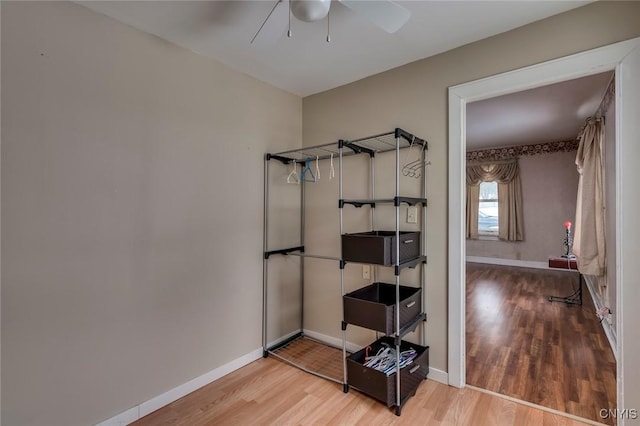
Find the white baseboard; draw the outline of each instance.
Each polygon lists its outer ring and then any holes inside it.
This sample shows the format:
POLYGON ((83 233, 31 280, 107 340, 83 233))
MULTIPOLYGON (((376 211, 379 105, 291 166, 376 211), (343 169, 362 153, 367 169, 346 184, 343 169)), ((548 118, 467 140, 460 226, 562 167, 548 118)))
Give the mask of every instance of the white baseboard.
MULTIPOLYGON (((127 425, 149 414, 206 385, 250 363, 262 357, 263 349, 259 348, 226 364, 174 388, 164 393, 127 410, 109 419, 97 424, 96 426, 122 426, 127 425)), ((298 329, 273 341, 268 343, 268 348, 292 337, 301 331, 298 329)))
MULTIPOLYGON (((311 330, 305 329, 303 334, 311 338, 327 344, 338 348, 342 348, 342 339, 337 338, 319 333, 311 330)), ((348 352, 354 352, 358 351, 362 349, 362 345, 358 345, 354 343, 346 341, 346 348, 348 352)))
POLYGON ((429 369, 429 373, 427 377, 428 379, 447 385, 449 385, 448 378, 448 373, 441 370, 430 367, 429 369))
MULTIPOLYGON (((171 403, 196 390, 256 360, 262 357, 263 349, 258 348, 226 364, 174 388, 164 393, 127 410, 111 418, 97 424, 96 426, 125 426, 171 403)), ((309 337, 336 347, 342 347, 342 340, 310 330, 304 330, 304 334, 309 337)), ((448 385, 448 373, 430 367, 429 379, 443 383, 448 385)), ((269 347, 292 337, 301 331, 296 330, 268 344, 269 347)), ((360 350, 361 346, 347 341, 346 346, 348 351, 353 352, 360 350)))
MULTIPOLYGON (((597 284, 594 280, 595 276, 583 275, 584 282, 588 292, 590 295, 593 302, 594 306, 597 310, 603 306, 603 304, 596 290, 597 284)), ((613 327, 606 319, 601 322, 606 336, 612 349, 616 361, 618 360, 617 351, 617 345, 616 334, 614 331, 613 327)))
POLYGON ((134 422, 140 418, 139 411, 139 405, 132 408, 109 419, 97 424, 96 426, 124 426, 134 422))
POLYGON ((505 259, 488 257, 466 256, 466 262, 489 264, 520 267, 528 268, 545 269, 549 269, 547 262, 529 261, 520 260, 512 259, 505 259))
POLYGON ((610 323, 606 320, 602 322, 604 330, 613 352, 616 361, 618 361, 617 350, 617 339, 613 329, 613 325, 609 324, 610 323))
POLYGON ((97 426, 123 426, 131 423, 162 407, 167 405, 192 392, 236 370, 262 357, 262 348, 258 348, 226 364, 174 388, 139 405, 131 408, 109 419, 97 424, 97 426))

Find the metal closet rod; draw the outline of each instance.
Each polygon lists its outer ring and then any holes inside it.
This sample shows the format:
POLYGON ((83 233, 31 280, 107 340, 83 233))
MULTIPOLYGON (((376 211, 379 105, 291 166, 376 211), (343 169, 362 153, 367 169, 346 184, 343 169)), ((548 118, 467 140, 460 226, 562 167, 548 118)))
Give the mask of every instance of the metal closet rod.
MULTIPOLYGON (((342 141, 337 143, 337 150, 326 149, 326 145, 320 146, 310 147, 274 154, 266 154, 266 160, 276 159, 284 164, 289 164, 293 162, 304 164, 307 158, 322 160, 328 159, 332 157, 337 158, 339 157, 339 147, 342 145, 351 149, 351 151, 343 154, 343 156, 348 156, 356 154, 367 153, 371 156, 376 155, 374 150, 358 146, 348 142, 342 141), (293 158, 288 154, 294 154, 299 157, 304 157, 302 158, 293 158), (315 150, 324 151, 322 152, 312 152, 315 150)), ((329 145, 334 147, 334 144, 329 145)))

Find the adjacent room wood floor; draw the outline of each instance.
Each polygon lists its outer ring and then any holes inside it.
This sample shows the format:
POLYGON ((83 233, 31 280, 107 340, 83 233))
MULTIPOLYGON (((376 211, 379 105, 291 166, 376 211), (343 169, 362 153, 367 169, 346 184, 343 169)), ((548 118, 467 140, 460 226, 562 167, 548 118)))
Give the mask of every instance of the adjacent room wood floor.
POLYGON ((342 385, 311 375, 271 357, 254 362, 135 422, 136 426, 165 424, 194 426, 203 425, 365 425, 440 425, 463 426, 503 425, 532 426, 546 425, 577 426, 584 423, 536 409, 468 388, 459 390, 427 379, 420 386, 415 396, 407 402, 400 418, 384 405, 354 390, 344 395, 342 385))
POLYGON ((548 301, 547 296, 571 294, 578 285, 578 273, 467 263, 466 352, 467 384, 603 423, 612 424, 612 420, 599 417, 600 409, 616 408, 616 362, 608 341, 596 314, 591 298, 585 285, 582 306, 548 301))

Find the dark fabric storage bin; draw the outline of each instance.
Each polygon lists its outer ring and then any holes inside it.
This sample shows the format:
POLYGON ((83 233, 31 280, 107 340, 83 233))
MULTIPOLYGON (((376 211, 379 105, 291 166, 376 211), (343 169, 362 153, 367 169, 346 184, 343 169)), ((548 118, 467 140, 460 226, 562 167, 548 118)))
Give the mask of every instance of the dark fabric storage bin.
MULTIPOLYGON (((351 324, 382 332, 388 335, 395 334, 396 286, 392 284, 382 283, 374 283, 349 293, 343 296, 343 313, 344 321, 351 324)), ((417 317, 422 311, 421 288, 399 286, 400 294, 400 329, 417 317)))
MULTIPOLYGON (((342 234, 342 258, 346 261, 374 264, 389 266, 395 265, 396 261, 396 235, 395 231, 374 231, 365 233, 342 234)), ((399 236, 400 242, 400 263, 420 256, 420 232, 414 232, 402 231, 399 236)))
MULTIPOLYGON (((390 407, 396 404, 396 372, 388 376, 384 373, 364 366, 366 348, 347 357, 347 381, 349 385, 374 398, 385 403, 390 407)), ((429 374, 429 346, 425 347, 409 342, 401 341, 401 352, 410 348, 414 349, 419 353, 413 362, 400 370, 401 403, 408 397, 414 394, 422 380, 429 374)), ((383 342, 395 348, 394 340, 389 337, 384 337, 371 344, 369 354, 375 354, 382 346, 383 342)))

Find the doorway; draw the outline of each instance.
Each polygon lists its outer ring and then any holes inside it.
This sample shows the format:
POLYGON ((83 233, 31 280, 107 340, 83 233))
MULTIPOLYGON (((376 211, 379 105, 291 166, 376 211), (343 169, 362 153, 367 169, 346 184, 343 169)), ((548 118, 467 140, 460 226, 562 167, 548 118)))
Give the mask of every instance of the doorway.
MULTIPOLYGON (((480 180, 479 187, 477 230, 468 228, 466 246, 466 364, 468 385, 595 421, 606 421, 599 416, 600 407, 616 407, 616 379, 615 342, 610 344, 603 328, 609 325, 609 316, 602 324, 595 315, 596 309, 585 287, 579 304, 549 303, 549 295, 573 295, 579 287, 578 273, 548 268, 548 257, 564 254, 565 222, 574 223, 579 176, 575 164, 579 141, 577 137, 589 117, 604 117, 606 132, 604 143, 607 158, 614 158, 615 109, 610 107, 615 91, 612 71, 473 102, 466 105, 467 170, 473 170, 472 177, 480 180), (494 176, 488 171, 514 160, 521 196, 519 224, 520 234, 498 236, 497 204, 498 192, 486 180, 494 176)), ((608 163, 604 175, 606 184, 614 183, 615 163, 608 163)), ((616 306, 607 303, 600 293, 592 293, 597 306, 616 306)), ((607 244, 607 262, 615 260, 615 251, 608 249, 616 243, 611 239, 607 244)), ((614 211, 615 191, 615 186, 606 194, 614 197, 607 204, 607 212, 614 211)), ((606 238, 615 236, 615 229, 606 238)))
MULTIPOLYGON (((466 122, 465 112, 467 103, 474 101, 607 71, 615 70, 618 93, 616 97, 617 125, 616 145, 617 159, 616 175, 617 211, 616 240, 617 266, 616 282, 618 314, 616 321, 617 337, 617 406, 619 410, 640 406, 640 390, 633 386, 640 378, 640 330, 623 328, 624 323, 633 324, 637 319, 633 306, 636 300, 640 300, 640 287, 631 279, 640 275, 640 262, 636 262, 640 251, 636 243, 640 238, 640 226, 636 222, 633 215, 621 213, 637 211, 640 207, 640 194, 634 190, 634 182, 640 181, 640 171, 635 164, 635 159, 640 158, 640 144, 634 143, 640 136, 640 126, 634 118, 635 111, 640 110, 640 84, 634 76, 640 74, 640 38, 638 38, 477 81, 449 88, 449 329, 448 374, 449 384, 458 387, 464 387, 466 383, 465 358, 465 220, 465 181, 464 172, 466 144, 465 126, 466 122)), ((602 407, 607 410, 617 407, 602 407)))

